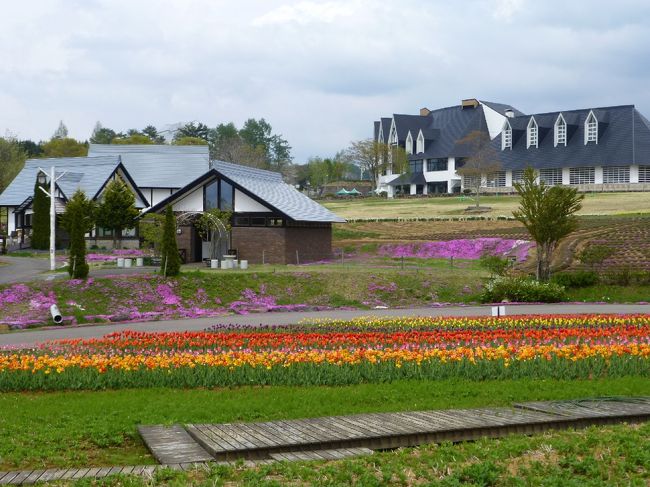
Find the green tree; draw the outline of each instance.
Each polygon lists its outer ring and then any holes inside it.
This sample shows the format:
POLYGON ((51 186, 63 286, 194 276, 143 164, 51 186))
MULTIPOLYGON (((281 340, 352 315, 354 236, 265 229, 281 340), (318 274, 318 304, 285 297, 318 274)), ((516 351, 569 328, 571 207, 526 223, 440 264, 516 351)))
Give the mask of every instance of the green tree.
POLYGON ((181 263, 176 240, 176 220, 170 204, 166 209, 164 226, 163 227, 163 236, 161 248, 161 271, 164 277, 179 275, 180 271, 180 267, 181 263))
POLYGON ((117 248, 117 240, 121 239, 122 231, 134 228, 136 224, 136 219, 139 213, 135 206, 135 197, 133 193, 125 183, 120 179, 116 178, 109 183, 102 194, 101 202, 98 207, 96 221, 97 225, 104 228, 113 230, 113 248, 117 248))
POLYGON ((111 142, 112 144, 131 145, 150 145, 154 143, 147 135, 137 134, 133 134, 125 137, 118 137, 114 138, 111 142))
POLYGON ((535 171, 529 167, 525 172, 522 182, 513 184, 521 198, 520 206, 512 215, 525 226, 536 244, 536 271, 537 279, 541 281, 548 281, 551 273, 550 266, 552 255, 560 241, 575 230, 579 226, 575 213, 581 209, 584 195, 578 195, 577 189, 563 186, 547 186, 543 180, 538 183, 535 171))
POLYGON ((103 127, 99 120, 96 124, 92 134, 90 138, 90 143, 97 144, 108 144, 112 143, 113 139, 122 135, 123 134, 118 134, 113 130, 109 128, 103 127))
POLYGON ((83 157, 87 155, 88 149, 87 144, 83 143, 71 138, 54 138, 43 145, 43 153, 44 157, 51 157, 55 158, 60 157, 83 157))
POLYGON ((24 140, 18 141, 18 144, 25 154, 28 159, 33 158, 40 157, 43 153, 43 143, 41 142, 37 143, 31 140, 24 140))
POLYGON ((32 217, 32 226, 31 245, 33 249, 40 250, 45 250, 49 249, 50 230, 50 197, 45 194, 42 189, 49 190, 46 184, 36 181, 32 203, 33 214, 32 217))
POLYGON ((66 208, 61 219, 61 225, 68 232, 70 239, 68 272, 71 277, 77 279, 85 279, 88 275, 89 267, 86 261, 86 244, 85 235, 93 229, 95 222, 95 216, 96 206, 94 202, 88 199, 82 190, 77 190, 66 204, 66 208))
POLYGON ((0 193, 2 193, 15 177, 22 169, 24 165, 26 157, 25 151, 21 148, 20 143, 12 139, 0 137, 0 193))
POLYGON ((349 148, 344 151, 344 159, 348 162, 356 165, 364 172, 370 175, 370 177, 376 189, 378 184, 379 176, 390 167, 394 174, 406 171, 408 167, 408 157, 404 149, 400 147, 391 148, 389 145, 370 139, 363 140, 352 142, 349 148))
POLYGON ((590 266, 592 270, 597 266, 601 269, 604 261, 614 253, 614 249, 608 245, 600 244, 594 244, 590 242, 578 255, 578 260, 582 263, 590 266))
MULTIPOLYGON (((198 122, 191 122, 178 129, 174 135, 174 140, 175 140, 187 137, 196 138, 202 139, 207 142, 208 140, 209 128, 205 124, 198 122)), ((180 145, 185 145, 183 144, 177 144, 180 145)))
POLYGON ((172 142, 172 145, 182 146, 193 145, 208 145, 208 142, 202 138, 186 136, 186 137, 175 138, 172 142))
POLYGON ((160 253, 161 249, 165 216, 159 214, 149 213, 139 221, 139 232, 144 244, 154 249, 155 252, 160 253))
POLYGON ((247 120, 239 131, 239 135, 244 142, 253 149, 261 151, 265 154, 267 169, 270 169, 282 172, 284 168, 292 162, 291 147, 288 142, 281 135, 272 133, 272 126, 263 118, 257 120, 252 118, 247 120))
POLYGON ((142 130, 142 134, 146 135, 154 144, 163 144, 165 141, 164 137, 159 133, 156 127, 152 125, 148 125, 142 130))

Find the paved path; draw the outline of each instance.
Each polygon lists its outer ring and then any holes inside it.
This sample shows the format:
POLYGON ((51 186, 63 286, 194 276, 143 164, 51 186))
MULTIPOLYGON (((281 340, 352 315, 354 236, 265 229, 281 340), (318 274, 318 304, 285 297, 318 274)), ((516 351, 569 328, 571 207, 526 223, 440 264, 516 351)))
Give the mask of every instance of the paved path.
MULTIPOLYGON (((451 306, 447 307, 399 309, 364 310, 335 310, 315 312, 274 312, 180 320, 169 320, 138 323, 115 323, 99 325, 65 326, 0 334, 0 345, 21 345, 30 346, 43 341, 65 338, 87 338, 100 337, 109 333, 130 330, 153 332, 186 331, 200 331, 214 324, 261 325, 295 324, 305 319, 322 319, 326 318, 347 319, 363 316, 388 317, 415 316, 487 316, 491 314, 491 306, 451 306)), ((506 306, 506 315, 539 314, 606 313, 623 314, 650 313, 650 305, 634 304, 625 305, 613 304, 532 304, 506 306)))
POLYGON ((12 257, 4 255, 0 257, 0 262, 8 265, 0 265, 0 284, 5 284, 19 282, 26 282, 41 278, 43 273, 49 270, 49 259, 45 258, 19 257, 12 257))

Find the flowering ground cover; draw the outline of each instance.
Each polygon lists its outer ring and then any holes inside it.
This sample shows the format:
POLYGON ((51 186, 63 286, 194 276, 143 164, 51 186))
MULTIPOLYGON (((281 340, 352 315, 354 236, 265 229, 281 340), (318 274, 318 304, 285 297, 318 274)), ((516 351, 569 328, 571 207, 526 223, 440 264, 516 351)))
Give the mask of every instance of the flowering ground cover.
POLYGON ((478 259, 485 254, 503 257, 512 256, 519 262, 526 260, 529 250, 533 245, 530 241, 522 240, 495 238, 477 238, 475 239, 459 239, 444 241, 436 241, 390 245, 388 244, 380 246, 378 250, 379 255, 396 258, 401 257, 433 258, 478 259))
POLYGON ((120 257, 131 258, 142 257, 151 254, 141 249, 115 249, 109 252, 99 252, 101 253, 93 252, 89 253, 85 256, 88 262, 105 262, 116 261, 120 257))
POLYGON ((650 315, 566 315, 493 318, 420 318, 355 320, 347 322, 326 321, 295 326, 254 327, 219 325, 204 332, 146 333, 131 331, 111 334, 99 339, 54 341, 26 351, 6 351, 0 354, 0 391, 142 387, 204 387, 250 385, 337 385, 412 379, 465 379, 474 380, 523 378, 532 379, 567 379, 650 375, 650 315))
POLYGON ((331 266, 324 268, 300 268, 296 270, 220 273, 185 273, 178 278, 166 279, 156 275, 112 276, 83 280, 47 281, 0 286, 0 323, 15 328, 24 328, 49 323, 49 305, 57 303, 64 317, 64 324, 115 321, 145 321, 149 320, 217 316, 232 313, 244 314, 256 311, 277 311, 350 307, 433 305, 448 302, 472 302, 480 291, 482 271, 470 268, 458 269, 361 269, 331 266))

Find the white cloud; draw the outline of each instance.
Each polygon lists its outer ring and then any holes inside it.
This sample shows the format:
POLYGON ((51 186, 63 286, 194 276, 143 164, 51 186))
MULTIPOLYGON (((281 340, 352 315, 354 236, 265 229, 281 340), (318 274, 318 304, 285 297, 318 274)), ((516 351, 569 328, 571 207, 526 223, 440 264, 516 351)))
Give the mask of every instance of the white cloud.
POLYGON ((354 15, 355 9, 352 1, 322 2, 303 1, 292 5, 283 5, 264 14, 252 20, 252 26, 263 26, 293 23, 302 24, 306 24, 319 22, 330 23, 342 17, 348 17, 354 15))
POLYGON ((493 8, 493 17, 498 20, 502 20, 507 22, 511 22, 516 14, 523 9, 524 0, 495 0, 493 8))

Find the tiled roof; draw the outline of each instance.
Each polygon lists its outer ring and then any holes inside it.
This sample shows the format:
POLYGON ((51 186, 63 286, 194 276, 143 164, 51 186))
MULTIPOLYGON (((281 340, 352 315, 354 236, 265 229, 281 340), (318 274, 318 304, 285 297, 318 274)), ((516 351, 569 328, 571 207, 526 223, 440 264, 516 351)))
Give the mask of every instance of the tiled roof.
POLYGON ((33 193, 39 167, 48 172, 51 166, 55 166, 57 176, 65 171, 69 172, 58 181, 58 186, 69 199, 77 188, 83 189, 89 198, 94 197, 97 192, 119 164, 119 158, 116 156, 92 157, 37 159, 27 160, 24 167, 21 171, 0 196, 0 206, 19 206, 33 193))
POLYGON ((142 145, 90 144, 88 156, 120 156, 123 164, 136 183, 141 188, 181 188, 206 172, 209 168, 209 151, 207 146, 142 145))
POLYGON ((237 184, 295 221, 316 222, 345 222, 345 221, 282 180, 282 176, 278 173, 239 165, 221 161, 213 161, 212 166, 216 171, 237 184))
POLYGON ((517 117, 509 119, 513 130, 513 144, 512 149, 501 150, 501 136, 496 137, 492 143, 505 170, 516 170, 531 166, 535 168, 583 167, 641 164, 650 164, 650 129, 644 117, 631 105, 541 113, 517 117), (584 143, 584 124, 591 110, 598 120, 598 143, 584 143), (567 124, 567 144, 554 147, 554 125, 561 112, 567 124), (538 147, 526 148, 526 129, 532 115, 539 126, 539 138, 538 147))

